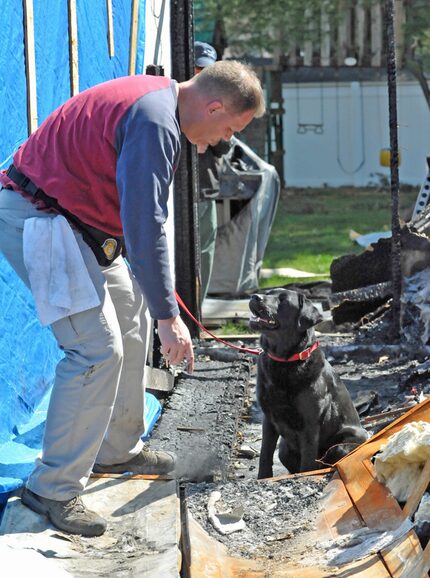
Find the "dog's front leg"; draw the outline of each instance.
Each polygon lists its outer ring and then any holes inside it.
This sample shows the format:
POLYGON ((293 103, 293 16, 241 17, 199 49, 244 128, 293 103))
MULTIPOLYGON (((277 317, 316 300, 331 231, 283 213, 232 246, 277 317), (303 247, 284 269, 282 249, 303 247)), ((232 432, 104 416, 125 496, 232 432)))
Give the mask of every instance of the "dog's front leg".
POLYGON ((300 472, 310 471, 321 468, 323 466, 315 460, 318 458, 319 436, 319 432, 310 430, 304 432, 300 444, 300 472))
POLYGON ((262 428, 262 441, 260 453, 259 464, 258 479, 273 477, 273 458, 279 436, 277 431, 269 419, 264 414, 262 428))

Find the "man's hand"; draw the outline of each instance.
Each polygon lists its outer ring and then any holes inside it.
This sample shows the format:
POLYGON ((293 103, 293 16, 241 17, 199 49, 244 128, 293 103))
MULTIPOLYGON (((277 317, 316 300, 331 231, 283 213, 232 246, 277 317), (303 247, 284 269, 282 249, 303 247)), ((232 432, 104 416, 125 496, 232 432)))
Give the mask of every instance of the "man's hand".
POLYGON ((185 358, 187 362, 187 371, 192 374, 194 367, 194 354, 190 334, 188 329, 179 315, 178 316, 163 320, 158 320, 158 332, 162 347, 161 352, 165 358, 170 364, 175 365, 180 364, 185 358))

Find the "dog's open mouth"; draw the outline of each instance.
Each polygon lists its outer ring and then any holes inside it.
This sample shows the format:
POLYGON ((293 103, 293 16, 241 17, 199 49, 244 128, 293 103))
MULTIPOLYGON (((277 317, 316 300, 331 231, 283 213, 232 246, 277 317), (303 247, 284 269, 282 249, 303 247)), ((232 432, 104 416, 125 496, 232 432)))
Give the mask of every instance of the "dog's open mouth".
POLYGON ((277 328, 279 324, 278 321, 269 315, 265 316, 257 315, 252 312, 249 319, 249 323, 250 327, 263 329, 264 328, 269 329, 273 329, 277 328))
POLYGON ((255 294, 251 298, 249 302, 250 315, 249 322, 249 327, 253 329, 258 330, 276 329, 279 325, 276 315, 270 309, 259 295, 255 294))

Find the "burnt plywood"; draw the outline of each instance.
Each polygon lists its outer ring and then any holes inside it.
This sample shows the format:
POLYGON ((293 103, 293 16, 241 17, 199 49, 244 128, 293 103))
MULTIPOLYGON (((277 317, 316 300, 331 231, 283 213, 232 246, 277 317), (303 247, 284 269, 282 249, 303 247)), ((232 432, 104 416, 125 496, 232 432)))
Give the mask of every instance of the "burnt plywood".
MULTIPOLYGON (((430 563, 430 547, 423 552, 415 532, 411 530, 381 551, 339 567, 328 566, 319 546, 325 542, 366 527, 383 531, 393 530, 400 526, 409 513, 403 510, 385 486, 377 480, 371 459, 387 439, 409 422, 419 420, 430 422, 430 399, 419 404, 335 465, 337 472, 326 488, 322 502, 322 510, 318 518, 316 531, 309 532, 302 541, 302 548, 288 549, 285 561, 274 564, 267 560, 235 558, 229 555, 226 547, 208 535, 198 523, 191 519, 189 526, 190 553, 189 558, 189 578, 310 578, 332 576, 371 578, 422 578, 427 575, 430 563)), ((301 475, 319 475, 315 472, 301 475)))
POLYGON ((9 500, 0 529, 0 552, 6 552, 13 561, 15 576, 35 575, 70 576, 77 578, 92 576, 104 577, 119 576, 146 578, 179 578, 181 560, 179 541, 180 537, 179 506, 176 481, 170 480, 114 477, 91 479, 83 497, 85 504, 108 519, 108 529, 104 535, 96 538, 86 538, 70 535, 56 530, 42 517, 23 506, 18 495, 9 500), (36 574, 33 570, 37 565, 44 568, 44 574, 36 574))
POLYGON ((325 563, 324 552, 318 548, 318 543, 333 539, 362 527, 363 523, 337 473, 326 488, 322 510, 317 521, 317 528, 303 536, 297 543, 285 543, 285 560, 277 563, 270 560, 237 558, 229 555, 227 547, 212 537, 191 517, 189 521, 190 550, 188 576, 192 578, 319 578, 338 576, 344 578, 351 576, 366 578, 391 578, 380 556, 374 555, 339 567, 329 566, 325 563))
MULTIPOLYGON (((385 487, 377 481, 371 458, 387 440, 391 436, 412 421, 423 421, 430 422, 430 398, 414 407, 390 425, 382 430, 367 442, 340 461, 336 466, 348 493, 351 497, 360 515, 368 527, 385 530, 394 528, 400 525, 410 512, 403 511, 397 501, 385 487)), ((421 578, 426 575, 430 565, 424 556, 418 538, 414 532, 410 531, 406 536, 382 552, 383 559, 393 578, 421 578)))
POLYGON ((151 435, 151 447, 155 449, 159 447, 173 451, 177 457, 176 476, 182 480, 202 481, 222 478, 230 463, 232 448, 235 444, 239 417, 242 415, 246 384, 249 379, 249 363, 246 359, 238 360, 237 356, 230 362, 215 361, 210 363, 197 356, 193 374, 181 375, 177 377, 174 389, 170 395, 161 419, 151 435))

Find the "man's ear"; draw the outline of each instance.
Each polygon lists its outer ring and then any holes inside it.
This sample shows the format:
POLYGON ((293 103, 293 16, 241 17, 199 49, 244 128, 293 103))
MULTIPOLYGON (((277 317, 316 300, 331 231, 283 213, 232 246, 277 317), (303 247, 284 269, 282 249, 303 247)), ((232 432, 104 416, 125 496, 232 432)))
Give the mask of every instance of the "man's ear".
POLYGON ((219 100, 214 100, 210 102, 209 102, 207 106, 207 111, 208 109, 209 114, 213 114, 213 113, 218 111, 222 109, 223 107, 223 103, 219 100))

